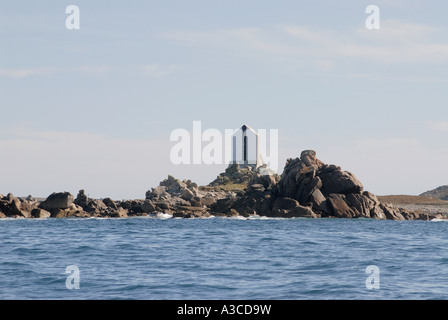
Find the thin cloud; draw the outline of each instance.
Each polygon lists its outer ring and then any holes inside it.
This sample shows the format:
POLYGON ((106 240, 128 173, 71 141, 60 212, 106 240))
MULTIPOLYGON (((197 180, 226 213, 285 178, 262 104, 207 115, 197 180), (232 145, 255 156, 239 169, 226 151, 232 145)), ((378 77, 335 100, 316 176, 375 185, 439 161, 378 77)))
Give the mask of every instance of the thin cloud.
POLYGON ((73 71, 77 71, 81 74, 88 75, 102 75, 112 70, 112 67, 108 66, 83 66, 78 69, 73 69, 73 71))
POLYGON ((154 64, 150 65, 117 67, 104 65, 72 67, 61 68, 55 67, 16 68, 0 68, 0 77, 15 79, 21 79, 30 77, 67 74, 89 76, 95 77, 98 76, 103 76, 117 72, 136 73, 134 74, 141 73, 152 76, 160 77, 170 75, 180 67, 176 65, 169 65, 154 64))
POLYGON ((55 74, 61 71, 60 70, 59 68, 45 67, 39 67, 37 68, 23 68, 11 69, 0 68, 0 77, 4 77, 8 78, 19 79, 28 77, 32 76, 45 75, 55 74))
POLYGON ((317 30, 299 26, 287 26, 283 28, 285 32, 296 39, 300 40, 300 45, 307 45, 314 49, 316 45, 322 49, 317 52, 314 50, 310 51, 318 57, 326 56, 330 55, 335 57, 374 61, 385 63, 443 63, 448 61, 448 42, 437 39, 447 39, 440 34, 444 32, 432 26, 417 24, 413 24, 405 21, 395 20, 387 20, 382 22, 382 29, 378 30, 368 30, 364 28, 353 29, 346 33, 336 32, 332 30, 325 29, 317 30))
POLYGON ((356 142, 357 146, 365 147, 378 148, 394 148, 403 147, 407 148, 412 147, 417 147, 421 145, 418 139, 412 138, 364 138, 366 139, 361 139, 356 142))
POLYGON ((446 121, 438 121, 434 122, 429 122, 427 125, 428 128, 432 131, 438 132, 441 133, 448 133, 448 122, 446 121))
POLYGON ((169 39, 187 45, 210 49, 215 48, 224 53, 233 53, 259 56, 261 54, 267 58, 275 60, 306 61, 313 58, 317 61, 331 61, 338 58, 355 59, 362 61, 374 61, 387 64, 394 63, 448 63, 448 38, 443 35, 447 32, 436 27, 420 24, 413 24, 405 21, 395 20, 384 20, 382 24, 382 30, 370 30, 359 28, 354 28, 344 31, 336 31, 332 29, 321 29, 295 25, 279 26, 267 29, 255 28, 236 28, 207 31, 198 31, 178 30, 159 34, 161 38, 169 39))
POLYGON ((153 76, 158 77, 166 76, 171 74, 177 70, 179 66, 173 65, 163 65, 155 64, 153 65, 146 65, 141 67, 141 68, 145 74, 153 76))

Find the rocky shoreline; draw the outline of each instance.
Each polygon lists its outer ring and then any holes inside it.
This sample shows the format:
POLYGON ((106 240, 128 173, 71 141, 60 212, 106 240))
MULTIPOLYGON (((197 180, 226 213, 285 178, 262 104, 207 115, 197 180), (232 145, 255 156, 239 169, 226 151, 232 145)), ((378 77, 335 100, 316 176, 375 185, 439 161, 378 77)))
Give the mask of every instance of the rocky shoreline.
POLYGON ((171 176, 147 192, 145 199, 115 201, 109 198, 101 199, 90 199, 82 189, 75 198, 70 192, 54 193, 42 202, 29 196, 25 199, 16 198, 12 194, 0 195, 0 218, 88 218, 92 217, 103 218, 122 218, 144 216, 159 213, 169 214, 174 218, 202 218, 214 216, 233 217, 243 217, 258 216, 284 218, 367 218, 389 220, 422 220, 445 219, 446 215, 437 212, 416 210, 395 207, 391 204, 381 203, 375 195, 366 191, 360 181, 351 173, 335 165, 328 165, 317 159, 315 151, 307 150, 302 152, 300 158, 288 159, 281 177, 262 167, 255 170, 241 168, 237 165, 232 165, 210 185, 201 187, 191 181, 181 181, 171 176), (237 182, 241 188, 228 188, 237 182))

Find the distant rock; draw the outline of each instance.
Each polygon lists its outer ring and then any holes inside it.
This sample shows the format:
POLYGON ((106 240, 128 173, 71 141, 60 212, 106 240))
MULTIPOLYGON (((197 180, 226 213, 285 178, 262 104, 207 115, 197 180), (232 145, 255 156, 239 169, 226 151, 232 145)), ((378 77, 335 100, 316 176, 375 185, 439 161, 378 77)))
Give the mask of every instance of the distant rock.
POLYGON ((328 171, 319 173, 319 178, 321 179, 322 183, 321 191, 325 194, 333 194, 331 193, 340 194, 344 194, 363 193, 363 186, 359 180, 351 173, 346 171, 338 170, 328 171))
POLYGON ((156 208, 153 202, 148 200, 147 200, 142 204, 142 208, 143 212, 148 213, 152 213, 156 211, 156 208))
POLYGON ((318 168, 325 164, 319 160, 316 156, 316 152, 313 150, 304 150, 306 151, 302 151, 300 158, 303 163, 305 163, 306 166, 310 166, 316 168, 318 168))
POLYGON ((106 198, 101 201, 106 205, 106 207, 113 209, 118 209, 118 208, 115 202, 110 198, 106 198))
POLYGON ((265 188, 263 189, 270 190, 271 190, 276 187, 277 183, 279 182, 280 178, 276 173, 271 173, 267 171, 262 169, 254 174, 248 184, 249 188, 250 187, 254 185, 260 185, 265 188))
POLYGON ((407 219, 405 218, 400 210, 400 209, 395 208, 391 205, 387 204, 380 204, 380 206, 387 218, 387 219, 392 220, 398 220, 402 221, 407 219))
POLYGON ((31 218, 30 211, 33 207, 30 202, 26 201, 22 201, 26 204, 22 207, 22 202, 19 198, 14 197, 13 193, 9 193, 8 195, 0 198, 0 212, 2 213, 1 217, 24 218, 31 218))
POLYGON ((290 218, 297 217, 316 218, 317 216, 310 207, 306 207, 301 205, 298 201, 290 198, 284 197, 279 197, 274 201, 272 212, 272 216, 290 218))
POLYGON ((163 186, 157 186, 159 187, 152 188, 152 190, 147 191, 146 194, 146 199, 152 200, 153 199, 157 199, 165 197, 165 198, 170 196, 168 192, 167 191, 167 187, 163 186))
POLYGON ((294 208, 289 210, 284 213, 286 218, 316 218, 321 216, 316 215, 310 207, 306 207, 299 205, 294 208))
POLYGON ((85 193, 84 189, 80 190, 75 200, 74 199, 74 203, 82 207, 85 207, 88 203, 89 198, 88 197, 85 193))
POLYGON ((191 180, 187 180, 181 181, 180 180, 173 177, 173 176, 169 175, 168 178, 160 182, 160 187, 166 187, 165 191, 170 194, 180 194, 184 188, 185 189, 194 190, 198 187, 196 183, 191 182, 191 180))
POLYGON ((247 187, 252 191, 256 191, 263 192, 267 189, 261 184, 252 184, 247 187))
POLYGON ((33 218, 42 219, 46 219, 51 217, 51 213, 45 210, 40 208, 37 208, 32 210, 31 215, 33 218))
POLYGON ((432 198, 436 198, 441 200, 445 200, 448 201, 448 185, 443 185, 445 186, 441 186, 433 190, 431 190, 421 194, 420 196, 427 196, 432 198))
POLYGON ((209 184, 209 186, 214 186, 214 187, 222 185, 233 184, 247 184, 255 173, 251 166, 243 168, 238 164, 231 164, 226 168, 225 172, 221 173, 214 181, 209 184))
POLYGON ((125 214, 123 212, 119 213, 120 209, 124 209, 127 210, 126 214, 131 217, 132 216, 142 216, 146 215, 142 207, 145 202, 145 200, 126 200, 117 204, 118 209, 114 209, 113 207, 108 207, 107 210, 107 215, 114 217, 118 214, 122 216, 125 214))
POLYGON ((126 218, 128 217, 128 213, 129 211, 125 209, 121 208, 120 208, 117 210, 113 211, 108 215, 112 218, 126 218))
POLYGON ((189 200, 193 199, 195 196, 194 192, 190 190, 187 188, 183 188, 181 191, 181 196, 183 199, 188 201, 189 200))
POLYGON ((63 192, 59 193, 54 193, 52 194, 43 202, 40 205, 41 208, 49 211, 51 210, 64 209, 68 209, 74 202, 74 196, 72 195, 68 192, 63 192))
POLYGON ((176 217, 186 216, 197 217, 197 212, 185 209, 186 208, 201 208, 201 210, 205 210, 204 206, 209 206, 215 203, 216 199, 211 199, 207 193, 198 191, 198 185, 190 180, 181 180, 169 175, 168 178, 160 182, 159 186, 147 191, 145 196, 146 200, 142 204, 142 210, 146 213, 152 213, 161 212, 171 214, 176 217))

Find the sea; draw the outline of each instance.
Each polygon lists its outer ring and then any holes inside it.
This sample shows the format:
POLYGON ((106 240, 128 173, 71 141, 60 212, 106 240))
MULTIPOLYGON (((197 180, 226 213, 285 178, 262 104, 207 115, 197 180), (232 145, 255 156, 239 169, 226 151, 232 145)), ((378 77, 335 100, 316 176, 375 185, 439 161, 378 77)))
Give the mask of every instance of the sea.
POLYGON ((169 215, 161 214, 155 216, 121 219, 0 219, 0 300, 128 300, 378 300, 444 300, 448 298, 448 223, 444 221, 388 221, 364 219, 299 219, 237 218, 173 219, 169 215))

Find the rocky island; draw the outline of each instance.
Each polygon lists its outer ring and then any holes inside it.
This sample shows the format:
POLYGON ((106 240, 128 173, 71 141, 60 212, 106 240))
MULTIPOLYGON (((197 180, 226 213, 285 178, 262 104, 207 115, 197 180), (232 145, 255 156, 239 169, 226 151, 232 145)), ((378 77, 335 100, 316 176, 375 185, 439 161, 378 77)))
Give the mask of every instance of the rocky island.
POLYGON ((445 219, 446 215, 442 213, 412 211, 379 201, 375 195, 365 190, 361 182, 350 172, 342 170, 339 166, 324 163, 316 157, 316 151, 306 149, 298 158, 288 159, 281 177, 264 166, 254 170, 250 168, 242 168, 237 164, 231 165, 208 186, 199 186, 191 181, 181 181, 171 176, 147 192, 145 199, 115 201, 109 198, 101 199, 91 199, 85 194, 84 190, 80 190, 76 198, 68 192, 53 193, 43 201, 38 201, 30 196, 24 199, 15 197, 11 194, 0 196, 0 218, 86 218, 90 217, 121 218, 140 216, 162 213, 171 215, 175 218, 201 218, 213 216, 241 217, 259 216, 283 218, 364 218, 396 220, 422 220, 445 219))

